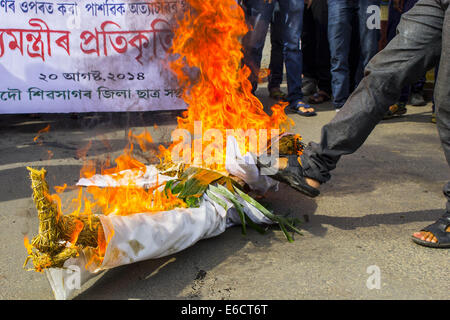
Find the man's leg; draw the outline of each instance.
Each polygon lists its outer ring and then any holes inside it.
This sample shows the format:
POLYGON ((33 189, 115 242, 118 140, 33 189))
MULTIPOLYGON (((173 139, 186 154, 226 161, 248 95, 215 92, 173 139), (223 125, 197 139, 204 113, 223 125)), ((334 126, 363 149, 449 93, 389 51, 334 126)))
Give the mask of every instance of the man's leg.
POLYGON ((266 36, 272 16, 274 6, 272 2, 268 2, 264 0, 246 0, 246 13, 247 23, 251 29, 244 37, 243 42, 244 54, 243 63, 249 67, 251 71, 249 79, 252 84, 253 92, 256 91, 263 50, 266 36))
POLYGON ((303 58, 303 74, 304 76, 302 85, 303 87, 307 86, 308 92, 302 91, 307 95, 313 94, 316 90, 317 71, 315 60, 315 49, 317 40, 315 36, 315 26, 313 16, 312 8, 305 8, 303 18, 303 24, 301 40, 301 47, 303 58), (308 81, 311 84, 307 84, 308 81))
POLYGON ((283 35, 284 47, 288 89, 288 100, 291 105, 295 104, 303 98, 301 87, 302 87, 302 77, 301 79, 303 59, 301 48, 301 41, 300 39, 302 31, 303 14, 304 6, 304 1, 292 0, 279 1, 281 11, 284 18, 283 35))
POLYGON ((360 46, 361 52, 355 83, 356 87, 358 85, 364 74, 364 69, 368 63, 377 52, 379 47, 378 44, 381 36, 380 31, 380 6, 381 0, 359 0, 359 8, 358 10, 359 24, 360 46))
POLYGON ((279 89, 283 79, 284 58, 283 51, 283 41, 282 37, 283 27, 283 22, 281 12, 277 1, 274 5, 273 17, 270 26, 271 52, 269 68, 270 70, 268 86, 269 93, 273 89, 279 89))
MULTIPOLYGON (((387 27, 387 41, 388 43, 396 36, 397 32, 397 28, 401 18, 403 10, 402 12, 400 12, 394 8, 394 4, 393 1, 390 1, 389 4, 388 20, 387 27)), ((405 86, 402 90, 400 95, 399 102, 406 105, 406 102, 407 104, 409 98, 410 88, 409 86, 405 86)), ((401 9, 404 10, 404 8, 401 9)))
POLYGON ((426 80, 425 76, 422 76, 419 80, 412 85, 411 86, 411 99, 410 101, 411 105, 416 106, 425 106, 426 102, 423 95, 423 90, 426 80))
POLYGON ((301 45, 303 57, 303 75, 312 78, 316 78, 316 74, 314 61, 315 57, 315 44, 316 40, 315 37, 315 29, 313 17, 312 8, 305 8, 303 18, 303 24, 301 40, 301 45))
MULTIPOLYGON (((394 7, 393 1, 390 1, 389 6, 389 12, 387 30, 387 42, 390 42, 395 36, 397 32, 397 27, 400 21, 402 14, 408 11, 416 4, 418 0, 405 0, 402 7, 400 12, 396 9, 394 7)), ((412 105, 421 105, 426 102, 423 99, 423 87, 425 83, 425 77, 423 77, 411 86, 406 86, 402 89, 400 97, 398 102, 400 106, 405 106, 408 102, 411 91, 416 94, 421 94, 416 97, 416 101, 412 101, 412 105)))
POLYGON ((328 40, 328 9, 326 0, 314 0, 311 6, 311 9, 315 27, 315 36, 316 40, 315 51, 316 60, 315 58, 318 82, 318 88, 331 96, 331 75, 330 71, 331 67, 330 62, 330 50, 328 40))
POLYGON ((349 0, 328 0, 328 36, 331 58, 331 73, 332 79, 331 83, 333 96, 333 104, 336 109, 340 109, 347 99, 349 94, 349 56, 352 28, 352 16, 354 9, 354 7, 349 0))
POLYGON ((388 15, 387 28, 386 32, 387 42, 389 42, 396 36, 397 32, 397 27, 400 21, 402 13, 395 9, 393 1, 392 0, 389 2, 388 15))
MULTIPOLYGON (((320 143, 310 143, 301 157, 301 163, 303 167, 303 175, 323 183, 330 179, 330 171, 334 169, 341 156, 355 152, 363 143, 376 125, 383 117, 389 106, 397 100, 402 87, 415 81, 427 70, 433 67, 438 61, 441 49, 441 32, 443 24, 444 11, 440 0, 423 0, 418 2, 416 6, 403 16, 399 28, 399 34, 379 53, 372 59, 366 68, 364 78, 341 110, 330 123, 322 127, 322 138, 320 143)), ((449 80, 444 78, 443 85, 449 80)))
MULTIPOLYGON (((438 130, 445 156, 450 167, 450 164, 450 88, 448 82, 450 78, 450 65, 449 61, 450 57, 450 17, 449 0, 446 1, 446 9, 442 32, 442 48, 438 74, 434 91, 434 97, 436 112, 436 117, 438 130)), ((446 214, 437 223, 447 224, 447 232, 450 232, 450 181, 444 187, 443 191, 447 200, 446 207, 446 214)), ((431 232, 419 232, 413 235, 415 237, 427 241, 437 242, 436 235, 431 232)), ((444 234, 436 230, 443 236, 444 234)), ((425 230, 429 229, 428 226, 425 230)))

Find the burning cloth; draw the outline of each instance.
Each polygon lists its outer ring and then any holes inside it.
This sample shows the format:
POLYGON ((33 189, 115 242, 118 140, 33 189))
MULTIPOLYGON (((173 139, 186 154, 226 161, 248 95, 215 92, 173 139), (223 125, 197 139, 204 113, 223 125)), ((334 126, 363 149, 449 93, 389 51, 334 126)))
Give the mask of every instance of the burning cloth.
MULTIPOLYGON (((116 169, 103 171, 103 175, 86 175, 77 183, 91 194, 100 213, 94 214, 91 202, 81 196, 83 190, 80 186, 79 207, 71 214, 62 214, 59 197, 51 195, 45 179, 46 171, 29 168, 32 182, 33 198, 37 208, 39 220, 39 233, 30 242, 26 237, 24 243, 28 252, 26 263, 31 260, 36 271, 45 271, 57 299, 67 299, 73 296, 76 285, 71 285, 71 279, 78 278, 80 285, 103 270, 126 264, 173 254, 190 246, 201 240, 221 234, 229 225, 240 224, 244 234, 247 226, 264 233, 262 224, 277 223, 289 241, 293 240, 290 231, 300 233, 296 226, 296 219, 274 215, 244 191, 252 190, 262 193, 278 188, 275 181, 261 174, 254 155, 227 133, 230 129, 263 134, 258 143, 251 144, 260 147, 260 143, 269 141, 268 132, 285 133, 294 122, 283 113, 287 103, 279 103, 271 107, 271 115, 266 113, 262 104, 253 94, 249 79, 250 69, 241 63, 243 57, 241 40, 247 31, 244 12, 235 0, 188 0, 189 8, 177 22, 167 63, 177 79, 179 87, 183 88, 181 97, 189 107, 177 121, 177 129, 194 135, 194 140, 188 143, 195 150, 198 145, 206 147, 226 143, 224 168, 199 164, 200 167, 180 165, 168 168, 163 167, 174 163, 170 157, 159 166, 146 166, 134 159, 126 164, 124 160, 132 150, 115 160, 118 165, 116 169), (195 133, 218 133, 216 139, 207 144, 195 133), (76 277, 66 270, 79 270, 80 275, 76 277), (245 150, 240 153, 238 145, 245 150), (133 206, 127 202, 134 199, 133 206)), ((299 154, 302 150, 295 136, 284 145, 280 139, 280 154, 299 154), (290 149, 287 153, 282 151, 283 145, 290 149)), ((266 150, 253 151, 260 154, 266 150)))
MULTIPOLYGON (((191 205, 158 212, 145 212, 123 215, 116 213, 105 215, 101 214, 87 217, 66 215, 56 216, 56 220, 52 222, 52 205, 38 196, 49 192, 44 179, 39 180, 39 171, 30 168, 33 183, 34 199, 37 205, 40 221, 39 233, 28 246, 29 257, 38 271, 45 270, 56 299, 68 299, 72 297, 79 286, 103 270, 144 260, 163 257, 183 250, 201 240, 216 236, 224 232, 227 227, 240 224, 244 233, 247 225, 263 233, 262 224, 278 223, 290 242, 292 237, 286 230, 297 232, 294 219, 277 216, 266 209, 246 193, 229 177, 213 171, 194 167, 190 167, 181 174, 172 177, 160 172, 155 166, 146 166, 145 170, 128 170, 110 175, 95 175, 90 178, 81 178, 76 185, 87 187, 118 188, 128 184, 131 178, 139 188, 153 189, 160 193, 168 192, 191 205), (74 285, 70 280, 75 278, 73 272, 78 272, 78 285, 74 285)), ((242 156, 235 138, 230 136, 227 140, 226 167, 229 174, 242 180, 252 189, 262 193, 277 189, 278 183, 267 176, 261 175, 255 163, 255 156, 250 153, 242 156)))

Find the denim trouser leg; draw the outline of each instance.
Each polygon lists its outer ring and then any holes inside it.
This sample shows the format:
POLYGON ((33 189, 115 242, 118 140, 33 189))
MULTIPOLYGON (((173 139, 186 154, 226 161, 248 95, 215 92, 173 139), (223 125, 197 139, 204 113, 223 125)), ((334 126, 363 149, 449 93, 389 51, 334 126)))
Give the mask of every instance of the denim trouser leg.
POLYGON ((272 16, 274 6, 272 2, 270 3, 264 0, 248 0, 246 3, 247 13, 246 11, 247 24, 252 28, 245 36, 243 40, 244 56, 243 63, 250 68, 251 72, 249 79, 252 84, 253 91, 257 90, 258 76, 261 64, 262 54, 267 33, 272 16))
POLYGON ((358 85, 364 74, 364 69, 368 63, 377 52, 379 47, 378 45, 380 38, 380 6, 381 0, 359 0, 358 17, 359 25, 360 47, 360 57, 358 67, 355 78, 355 86, 358 85))
POLYGON ((355 1, 339 0, 328 0, 328 36, 331 58, 331 74, 332 78, 331 83, 333 98, 333 104, 336 108, 340 108, 344 104, 348 97, 350 92, 349 84, 350 74, 348 57, 349 59, 352 29, 352 19, 355 9, 355 1))
POLYGON ((318 77, 317 73, 316 60, 316 44, 317 40, 316 35, 316 28, 312 11, 312 7, 308 9, 304 8, 303 23, 301 39, 302 48, 303 64, 303 73, 304 77, 314 79, 316 80, 318 77))
MULTIPOLYGON (((450 0, 421 0, 408 13, 404 14, 398 28, 399 34, 388 44, 386 48, 377 54, 366 67, 365 76, 355 91, 349 98, 339 113, 326 125, 322 129, 322 137, 320 143, 310 143, 301 157, 301 161, 305 175, 322 183, 330 180, 330 171, 334 169, 341 156, 355 152, 363 143, 374 128, 382 119, 389 106, 397 100, 403 86, 414 82, 428 70, 435 66, 439 59, 442 46, 442 54, 435 92, 435 99, 437 111, 437 124, 443 147, 447 160, 450 163, 450 88, 447 83, 450 78, 450 11, 448 7, 450 0)), ((450 184, 446 184, 445 192, 450 201, 450 184)))
POLYGON ((287 99, 291 104, 295 104, 297 101, 302 100, 303 96, 301 88, 302 86, 302 69, 303 59, 301 49, 301 42, 300 40, 302 32, 303 13, 304 7, 304 1, 296 0, 281 0, 279 3, 284 22, 283 29, 283 37, 287 80, 288 90, 288 95, 287 99))
POLYGON ((268 84, 268 89, 279 88, 282 82, 283 78, 284 57, 283 48, 283 40, 282 36, 283 30, 283 18, 278 4, 276 1, 273 13, 273 17, 270 26, 271 50, 270 62, 269 66, 270 72, 268 84))
POLYGON ((423 89, 426 82, 426 80, 425 76, 422 76, 419 80, 412 85, 411 86, 411 90, 413 93, 417 92, 421 92, 423 89))

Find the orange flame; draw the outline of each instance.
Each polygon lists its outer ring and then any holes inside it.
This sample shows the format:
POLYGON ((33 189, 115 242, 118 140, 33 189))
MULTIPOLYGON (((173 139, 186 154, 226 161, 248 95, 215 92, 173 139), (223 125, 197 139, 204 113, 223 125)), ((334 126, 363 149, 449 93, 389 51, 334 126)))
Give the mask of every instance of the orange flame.
POLYGON ((74 246, 78 239, 79 235, 83 229, 84 225, 84 223, 83 222, 79 220, 75 220, 75 227, 73 232, 70 237, 69 242, 74 246))
MULTIPOLYGON (((115 167, 109 168, 101 167, 101 173, 111 175, 109 176, 123 184, 119 187, 102 187, 91 186, 86 188, 78 187, 78 195, 71 199, 69 208, 62 209, 60 194, 67 189, 67 184, 55 187, 56 194, 44 195, 57 204, 58 214, 70 214, 78 217, 83 216, 89 218, 98 213, 106 215, 129 215, 142 212, 157 212, 170 210, 177 207, 186 207, 186 203, 174 195, 169 191, 165 192, 160 190, 164 184, 159 184, 147 189, 137 186, 135 182, 135 178, 145 173, 146 166, 133 157, 134 143, 138 143, 145 151, 145 143, 153 141, 148 131, 138 135, 130 131, 128 135, 129 142, 124 151, 115 161, 115 167), (130 175, 120 172, 127 169, 130 175)), ((109 238, 105 239, 102 233, 98 235, 98 245, 86 267, 87 268, 93 263, 100 265, 106 251, 106 247, 115 230, 111 230, 109 238)), ((83 168, 80 173, 81 177, 91 177, 96 174, 96 161, 85 159, 83 168)), ((69 241, 74 246, 84 226, 83 222, 77 221, 76 226, 69 241)))
MULTIPOLYGON (((134 143, 137 142, 143 151, 147 150, 145 144, 153 141, 151 135, 146 131, 140 134, 133 134, 130 129, 128 136, 128 143, 121 155, 116 158, 114 167, 101 167, 101 174, 107 174, 122 185, 118 187, 102 187, 90 186, 85 189, 79 187, 78 196, 71 200, 71 206, 75 208, 68 214, 89 216, 96 213, 122 215, 127 215, 142 212, 154 212, 170 210, 176 207, 186 207, 185 203, 169 192, 160 191, 164 184, 157 184, 147 189, 142 188, 136 184, 135 179, 146 173, 146 166, 133 156, 134 143)), ((92 160, 85 160, 83 167, 80 172, 80 177, 85 178, 89 178, 97 173, 96 162, 92 160)), ((61 201, 58 194, 64 192, 68 185, 60 187, 55 187, 57 194, 51 195, 50 198, 58 203, 58 208, 61 208, 61 201)), ((109 165, 108 161, 103 165, 109 165)))
MULTIPOLYGON (((183 18, 179 20, 175 31, 171 53, 179 57, 170 63, 170 67, 177 77, 183 90, 182 97, 189 107, 178 120, 178 128, 194 133, 195 123, 201 122, 202 133, 212 128, 218 130, 222 135, 223 141, 205 141, 195 136, 191 146, 194 150, 199 147, 203 150, 221 143, 226 146, 227 129, 240 129, 240 132, 279 129, 282 134, 293 122, 284 114, 285 103, 272 106, 270 116, 264 111, 262 103, 251 93, 252 88, 248 79, 250 69, 241 65, 243 55, 240 40, 247 31, 243 12, 235 0, 188 0, 192 10, 186 12, 183 18), (189 69, 199 70, 194 80, 189 69)), ((121 155, 114 160, 115 166, 110 168, 108 161, 101 169, 101 173, 110 175, 113 179, 120 180, 125 178, 121 171, 128 170, 132 173, 126 185, 113 188, 88 187, 84 190, 79 188, 78 197, 72 200, 73 210, 71 214, 89 216, 98 212, 107 215, 128 215, 140 212, 154 212, 170 210, 175 207, 186 207, 185 203, 169 192, 160 191, 160 185, 147 189, 139 188, 133 178, 145 172, 146 166, 132 155, 135 142, 144 152, 148 150, 148 144, 154 142, 147 130, 140 134, 134 134, 130 131, 128 135, 128 144, 121 155)), ((87 150, 91 147, 91 143, 77 153, 85 161, 79 176, 90 178, 97 172, 97 162, 86 159, 87 150)), ((175 141, 170 147, 159 146, 160 158, 170 162, 172 152, 179 141, 175 141)), ((96 259, 103 257, 109 240, 99 236, 96 259)), ((202 167, 223 171, 224 165, 212 164, 208 159, 201 159, 202 167)), ((249 149, 249 142, 240 138, 239 144, 243 152, 249 149)), ((226 152, 219 156, 224 158, 226 152)))
POLYGON ((37 142, 40 137, 42 134, 43 133, 49 132, 50 130, 50 125, 47 125, 46 127, 38 131, 37 135, 32 139, 34 140, 32 141, 37 142))
POLYGON ((32 248, 33 248, 29 241, 29 239, 27 235, 25 235, 24 238, 24 245, 27 251, 27 252, 29 255, 32 254, 32 248))
MULTIPOLYGON (((178 78, 181 85, 184 89, 182 97, 188 105, 188 109, 183 113, 183 117, 178 119, 178 127, 194 132, 194 122, 201 121, 203 132, 210 129, 219 129, 226 140, 226 129, 241 129, 245 131, 252 129, 257 132, 261 129, 267 130, 278 129, 283 133, 293 122, 284 113, 285 103, 273 105, 271 117, 264 112, 262 103, 251 93, 252 88, 248 78, 250 71, 248 67, 242 67, 241 62, 243 57, 240 39, 244 36, 248 29, 245 22, 243 9, 233 0, 189 0, 192 10, 187 12, 176 29, 171 52, 180 56, 171 64, 171 68, 178 78), (186 72, 187 68, 197 68, 199 72, 198 78, 194 79, 186 72)), ((244 143, 240 143, 241 150, 245 152, 249 150, 244 143)), ((202 141, 202 146, 206 147, 209 143, 202 141)))

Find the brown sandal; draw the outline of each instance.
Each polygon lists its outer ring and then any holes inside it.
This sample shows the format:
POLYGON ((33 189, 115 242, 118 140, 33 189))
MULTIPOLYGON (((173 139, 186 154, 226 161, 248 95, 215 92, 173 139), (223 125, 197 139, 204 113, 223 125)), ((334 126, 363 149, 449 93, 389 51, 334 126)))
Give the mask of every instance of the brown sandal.
POLYGON ((308 103, 313 104, 320 104, 324 102, 328 101, 332 98, 324 91, 320 90, 320 91, 316 93, 311 97, 309 97, 308 102, 308 103))

